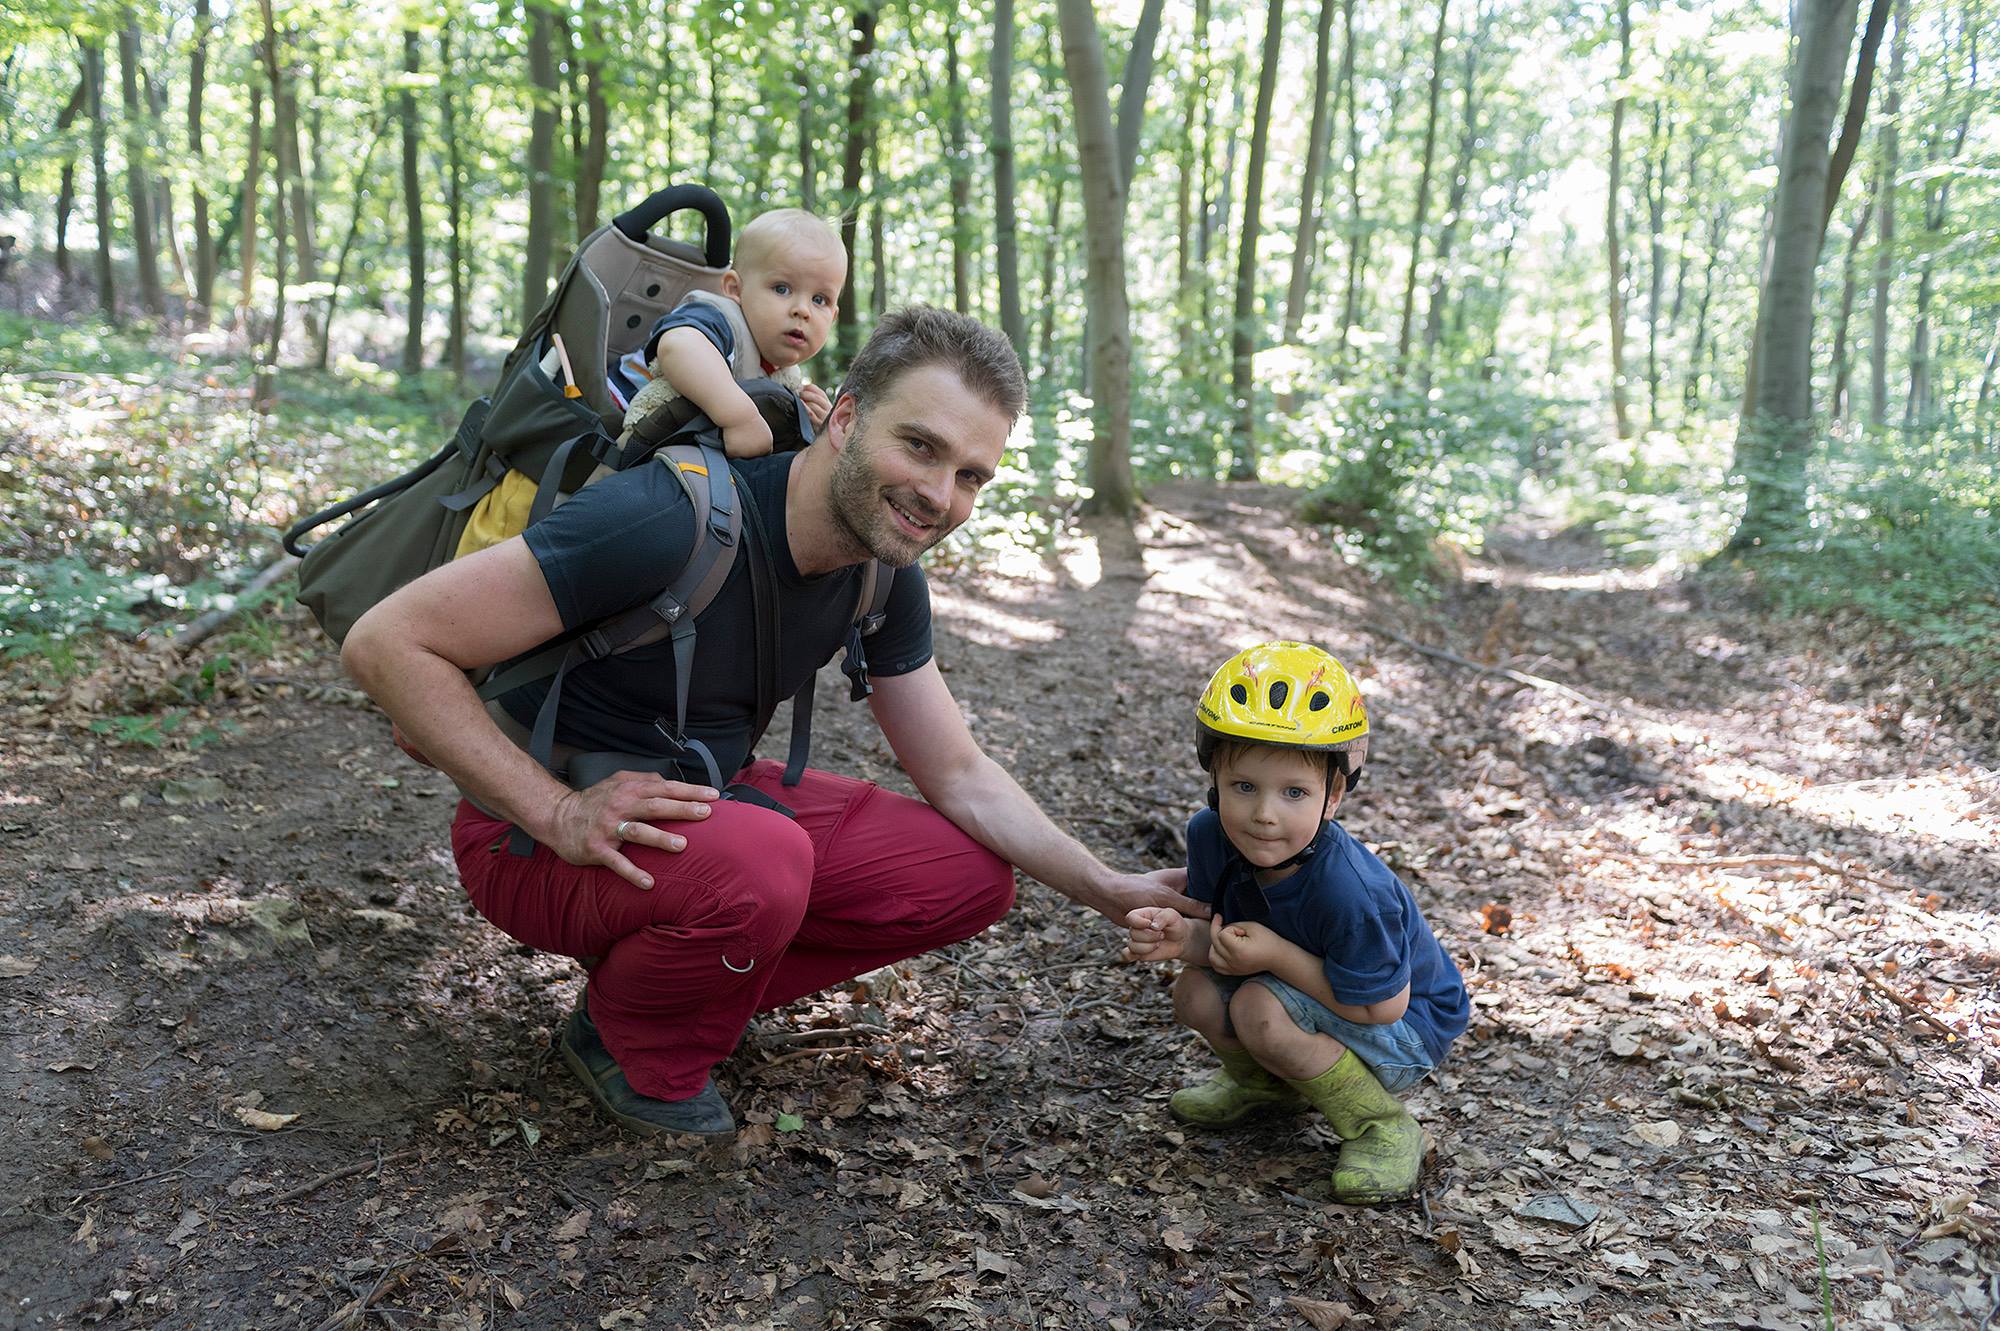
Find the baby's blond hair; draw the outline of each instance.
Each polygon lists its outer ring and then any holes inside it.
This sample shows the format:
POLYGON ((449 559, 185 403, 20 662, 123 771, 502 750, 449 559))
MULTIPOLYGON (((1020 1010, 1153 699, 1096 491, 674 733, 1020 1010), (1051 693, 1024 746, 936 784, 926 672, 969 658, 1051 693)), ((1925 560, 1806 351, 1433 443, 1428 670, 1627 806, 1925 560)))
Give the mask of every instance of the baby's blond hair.
POLYGON ((837 232, 823 219, 803 209, 785 208, 761 213, 744 226, 737 240, 734 265, 737 269, 754 268, 768 261, 774 249, 787 241, 800 246, 823 250, 841 257, 844 267, 845 249, 837 232))

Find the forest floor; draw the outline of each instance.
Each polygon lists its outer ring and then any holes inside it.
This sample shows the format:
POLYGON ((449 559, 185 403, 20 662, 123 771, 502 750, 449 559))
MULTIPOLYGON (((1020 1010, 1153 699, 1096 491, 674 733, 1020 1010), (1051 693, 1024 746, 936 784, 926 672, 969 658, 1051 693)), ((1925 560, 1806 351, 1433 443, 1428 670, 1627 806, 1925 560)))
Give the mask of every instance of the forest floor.
MULTIPOLYGON (((1284 490, 1162 487, 1136 537, 1087 531, 1049 551, 935 570, 939 657, 977 735, 1065 825, 1115 863, 1172 864, 1204 784, 1190 757, 1190 702, 1222 653, 1265 636, 1331 641, 1365 679, 1376 735, 1368 779, 1343 815, 1406 879, 1472 988, 1474 1023, 1441 1073, 1409 1096, 1432 1141, 1420 1200, 1368 1210, 1327 1201, 1331 1138, 1303 1117, 1213 1136, 1177 1126, 1164 1098, 1207 1063, 1168 1013, 1169 968, 1121 965, 1113 928, 1038 885, 987 935, 757 1021, 718 1079, 748 1127, 726 1148, 637 1139, 599 1121, 548 1045, 582 978, 572 961, 518 948, 468 909, 447 858, 448 784, 405 760, 295 612, 285 612, 256 672, 228 674, 202 717, 216 740, 188 753, 121 747, 87 728, 172 665, 133 647, 63 688, 10 686, 0 717, 0 1051, 14 1129, 0 1139, 0 1327, 907 1328, 1988 1327, 2000 1302, 2000 845, 1993 700, 1950 691, 1856 633, 1759 616, 1716 585, 1613 564, 1582 536, 1521 531, 1499 538, 1434 605, 1412 609, 1290 526, 1284 490), (1417 643, 1563 684, 1526 683, 1445 660, 1417 643)), ((821 765, 901 781, 863 709, 821 705, 815 755, 821 765)))

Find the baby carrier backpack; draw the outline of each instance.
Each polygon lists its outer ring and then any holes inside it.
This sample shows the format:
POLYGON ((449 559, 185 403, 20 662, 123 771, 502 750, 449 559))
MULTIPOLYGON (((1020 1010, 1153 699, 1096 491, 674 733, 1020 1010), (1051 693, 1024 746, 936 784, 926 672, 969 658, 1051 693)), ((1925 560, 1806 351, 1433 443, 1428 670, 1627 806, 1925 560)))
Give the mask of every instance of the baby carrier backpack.
MULTIPOLYGON (((644 342, 654 322, 694 290, 718 291, 729 261, 730 221, 720 198, 704 186, 664 188, 585 238, 507 359, 494 392, 471 403, 449 443, 412 471, 299 520, 282 537, 285 550, 301 557, 298 599, 337 644, 370 607, 434 567, 518 533, 594 479, 638 465, 665 465, 692 502, 698 536, 686 563, 651 601, 604 621, 579 628, 474 678, 491 714, 538 761, 579 787, 647 760, 623 754, 558 756, 553 729, 564 676, 578 664, 670 638, 677 672, 673 743, 704 764, 709 785, 724 785, 711 754, 686 734, 686 703, 697 619, 720 589, 744 543, 743 507, 716 427, 687 400, 677 399, 629 422, 605 383, 607 365, 644 342), (552 676, 551 686, 531 731, 525 731, 492 701, 517 688, 552 676), (651 233, 678 212, 699 213, 705 231, 701 246, 651 233), (343 517, 351 520, 309 547, 301 538, 343 517)), ((894 572, 874 560, 865 567, 841 663, 857 702, 869 694, 863 638, 881 626, 894 572)), ((810 421, 794 393, 767 380, 740 384, 770 424, 777 450, 801 448, 813 440, 810 421)), ((809 748, 812 681, 796 695, 786 784, 797 784, 809 748)), ((771 655, 777 626, 767 624, 759 597, 759 657, 771 655)), ((761 688, 753 749, 778 702, 761 688)))

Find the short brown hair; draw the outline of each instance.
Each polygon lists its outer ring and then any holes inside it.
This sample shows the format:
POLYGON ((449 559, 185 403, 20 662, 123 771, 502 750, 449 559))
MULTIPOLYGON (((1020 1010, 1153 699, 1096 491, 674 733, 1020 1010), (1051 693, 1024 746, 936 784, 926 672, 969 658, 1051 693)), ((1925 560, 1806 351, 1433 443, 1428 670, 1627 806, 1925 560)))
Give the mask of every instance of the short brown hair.
POLYGON ((840 395, 853 398, 857 415, 864 415, 903 372, 929 365, 942 365, 955 371, 967 388, 1014 422, 1026 407, 1026 383, 1019 358, 1007 337, 976 319, 925 304, 912 304, 897 310, 881 319, 849 368, 840 395))
POLYGON ((1304 750, 1286 745, 1266 745, 1250 740, 1219 738, 1208 751, 1204 766, 1213 775, 1217 768, 1225 762, 1233 764, 1249 752, 1258 749, 1277 749, 1301 754, 1311 765, 1321 768, 1327 797, 1346 793, 1346 775, 1335 752, 1322 750, 1304 750))

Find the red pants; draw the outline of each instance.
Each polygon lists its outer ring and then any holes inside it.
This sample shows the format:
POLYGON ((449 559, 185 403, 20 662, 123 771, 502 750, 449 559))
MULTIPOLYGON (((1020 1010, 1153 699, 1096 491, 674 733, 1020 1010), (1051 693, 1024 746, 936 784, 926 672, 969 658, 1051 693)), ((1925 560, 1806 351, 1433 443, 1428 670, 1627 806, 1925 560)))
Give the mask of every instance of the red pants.
POLYGON ((684 1099, 699 1092, 712 1067, 734 1049, 751 1017, 885 964, 975 935, 1007 912, 1014 900, 1012 869, 929 806, 856 779, 808 769, 798 787, 781 786, 782 764, 757 761, 736 776, 797 811, 796 821, 770 810, 734 801, 716 802, 706 821, 670 824, 688 843, 676 854, 629 842, 624 853, 655 878, 654 890, 640 890, 601 866, 573 866, 538 844, 531 858, 509 852, 511 826, 460 803, 451 839, 462 882, 478 912, 513 938, 539 950, 597 960, 587 983, 590 1015, 633 1088, 658 1099, 684 1099))

